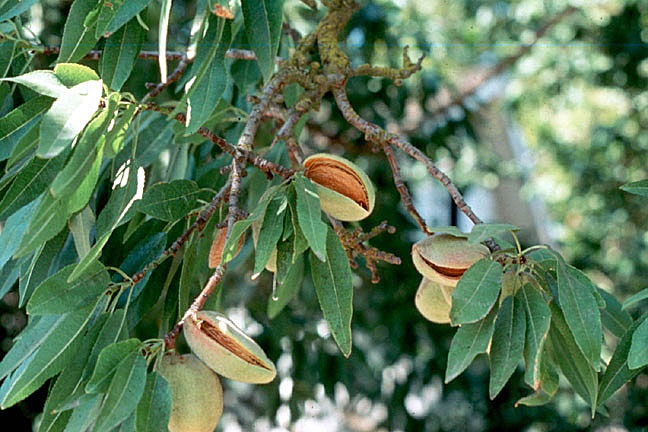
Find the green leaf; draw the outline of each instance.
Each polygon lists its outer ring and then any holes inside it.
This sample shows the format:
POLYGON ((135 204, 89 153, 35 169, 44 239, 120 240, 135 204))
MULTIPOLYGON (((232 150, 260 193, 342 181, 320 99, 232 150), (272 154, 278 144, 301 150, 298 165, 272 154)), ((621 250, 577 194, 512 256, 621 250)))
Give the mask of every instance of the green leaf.
POLYGON ((136 20, 131 21, 134 17, 144 9, 152 0, 113 0, 110 2, 104 2, 100 10, 95 32, 95 36, 98 40, 102 36, 106 36, 114 33, 126 23, 131 22, 137 23, 136 20))
POLYGON ((535 287, 530 284, 524 284, 516 295, 520 300, 523 306, 526 317, 526 337, 524 349, 525 367, 525 382, 533 388, 538 388, 540 377, 540 355, 548 334, 551 318, 551 313, 547 303, 544 297, 535 287))
POLYGON ((272 199, 268 205, 265 212, 256 245, 255 262, 253 274, 258 275, 263 269, 274 251, 283 231, 284 219, 288 204, 285 196, 279 195, 272 199))
MULTIPOLYGON (((131 250, 120 266, 121 270, 128 274, 134 274, 138 271, 142 270, 146 265, 152 262, 161 256, 165 248, 166 242, 166 234, 163 230, 162 232, 156 232, 142 240, 131 250)), ((151 272, 148 272, 137 284, 131 288, 132 293, 124 292, 122 295, 118 304, 120 306, 125 305, 129 296, 133 299, 137 298, 141 293, 144 287, 150 278, 151 272)))
POLYGON ((31 318, 26 328, 15 339, 12 347, 5 355, 0 363, 0 379, 4 378, 10 373, 21 365, 26 363, 28 358, 46 341, 54 334, 54 338, 56 338, 57 329, 67 316, 62 315, 60 316, 48 316, 31 318))
POLYGON ((56 425, 60 423, 66 424, 70 416, 71 412, 67 411, 63 411, 59 409, 63 402, 72 395, 83 394, 83 371, 91 351, 100 331, 108 318, 107 314, 101 314, 82 339, 79 348, 74 357, 57 378, 48 395, 43 412, 43 418, 39 430, 50 431, 57 430, 56 425))
POLYGON ((90 206, 86 206, 82 211, 74 215, 68 222, 68 227, 72 236, 77 254, 80 260, 90 252, 91 246, 90 242, 92 233, 96 220, 95 216, 90 206))
POLYGON ((33 212, 37 202, 32 202, 19 210, 7 219, 0 234, 0 269, 6 264, 19 247, 20 242, 24 235, 33 216, 33 212))
POLYGON ((278 50, 280 33, 283 16, 283 0, 242 0, 241 4, 244 20, 247 39, 251 42, 251 46, 257 57, 257 61, 266 82, 274 71, 274 61, 278 50))
POLYGON ((154 185, 145 192, 143 197, 137 206, 137 210, 155 218, 166 221, 173 222, 186 216, 187 213, 199 206, 198 197, 201 192, 195 182, 188 180, 175 180, 167 183, 159 183, 154 185))
POLYGON ((35 70, 19 76, 0 79, 0 81, 7 81, 17 83, 23 85, 32 90, 42 95, 48 96, 53 98, 57 98, 65 94, 66 90, 68 89, 60 80, 52 70, 35 70))
POLYGON ((79 337, 82 333, 91 315, 93 308, 85 308, 64 316, 60 323, 39 346, 29 361, 27 365, 17 377, 13 379, 11 387, 0 404, 4 409, 24 399, 40 387, 48 379, 60 372, 75 356, 80 341, 79 337))
POLYGON ((117 114, 117 119, 106 134, 106 156, 113 157, 122 149, 128 130, 134 117, 137 107, 135 104, 129 104, 125 109, 117 114))
POLYGON ((65 24, 61 44, 61 49, 56 63, 74 62, 84 57, 94 46, 98 39, 95 35, 93 26, 89 28, 84 25, 86 19, 93 11, 98 4, 98 0, 75 0, 70 9, 65 24))
POLYGON ((326 239, 326 249, 327 261, 321 261, 311 249, 310 261, 312 277, 319 303, 334 338, 342 353, 347 357, 351 354, 352 343, 351 336, 351 327, 353 290, 350 266, 345 251, 333 229, 328 229, 326 239))
POLYGON ((161 377, 157 372, 150 372, 147 376, 145 389, 142 397, 137 406, 135 416, 136 428, 137 432, 156 432, 164 430, 168 424, 171 407, 171 391, 168 382, 161 377))
POLYGON ((71 283, 66 282, 75 266, 69 265, 48 278, 38 286, 27 304, 27 312, 31 315, 59 314, 73 311, 94 301, 107 289, 110 282, 109 275, 103 264, 94 260, 83 274, 83 278, 78 279, 71 283))
MULTIPOLYGON (((24 307, 38 285, 48 278, 52 264, 57 257, 62 257, 63 254, 59 254, 64 247, 65 242, 68 237, 67 231, 62 231, 59 235, 41 245, 31 258, 31 262, 27 270, 20 275, 19 292, 20 296, 19 307, 24 307)), ((57 270, 52 267, 52 271, 57 270)))
POLYGON ((497 300, 501 288, 503 267, 496 261, 492 261, 487 258, 483 258, 471 266, 464 274, 459 281, 452 295, 452 305, 450 316, 453 325, 475 322, 486 316, 497 300))
POLYGON ((78 140, 64 168, 60 171, 51 184, 49 189, 51 194, 56 198, 62 198, 70 195, 76 191, 79 185, 89 173, 97 160, 102 158, 105 141, 104 135, 109 123, 112 119, 112 110, 108 109, 103 109, 87 126, 78 140))
POLYGON ((648 299, 648 288, 644 288, 644 289, 627 298, 623 303, 622 309, 627 309, 634 306, 638 303, 646 299, 648 299))
POLYGON ((443 226, 439 227, 434 227, 433 232, 435 234, 440 234, 444 233, 446 234, 450 234, 457 237, 467 238, 468 236, 469 235, 465 233, 460 230, 455 226, 443 226))
POLYGON ((23 256, 32 251, 37 249, 40 245, 54 237, 62 230, 66 223, 66 219, 68 214, 66 206, 63 201, 54 199, 47 191, 39 200, 35 201, 38 205, 24 235, 23 236, 15 256, 23 256))
POLYGON ((552 323, 550 327, 548 342, 556 358, 560 360, 557 364, 566 378, 571 384, 574 390, 592 407, 592 413, 594 413, 596 403, 598 383, 598 376, 588 359, 585 357, 577 344, 561 310, 554 302, 549 304, 552 316, 552 323))
POLYGON ((279 187, 269 187, 264 193, 259 200, 257 206, 252 213, 247 219, 237 221, 232 227, 232 230, 223 248, 222 262, 225 263, 231 261, 237 254, 239 239, 252 225, 255 221, 260 220, 264 217, 268 204, 279 191, 279 187))
POLYGON ((599 294, 601 295, 605 302, 605 308, 601 310, 601 316, 602 324, 615 336, 621 338, 633 323, 632 318, 629 313, 623 310, 622 306, 616 298, 605 290, 598 289, 599 294))
POLYGON ((16 48, 18 44, 18 40, 11 40, 7 38, 0 42, 0 77, 5 77, 10 72, 11 66, 13 62, 14 57, 16 48))
POLYGON ((92 375, 85 388, 86 393, 96 394, 97 393, 104 393, 108 391, 113 377, 120 365, 120 362, 131 354, 135 354, 139 355, 139 350, 142 342, 135 338, 114 343, 103 348, 99 355, 92 375))
POLYGON ((138 167, 147 168, 150 164, 159 159, 161 154, 170 149, 174 146, 172 136, 174 122, 169 121, 166 116, 154 112, 152 113, 141 113, 137 116, 137 120, 129 130, 122 150, 116 157, 114 167, 120 167, 126 164, 132 165, 132 154, 135 153, 135 163, 138 167))
POLYGON ((326 261, 327 237, 327 225, 321 219, 321 213, 319 197, 313 184, 302 175, 294 175, 294 185, 296 193, 296 208, 298 217, 299 225, 312 251, 319 260, 326 261))
POLYGON ((99 107, 102 91, 101 81, 85 81, 67 90, 65 94, 58 98, 44 116, 40 128, 41 139, 37 153, 40 157, 52 158, 69 146, 90 120, 99 107))
POLYGON ((102 78, 106 85, 112 90, 119 91, 130 76, 145 38, 146 33, 136 20, 132 20, 125 26, 119 30, 107 39, 101 58, 99 66, 102 78))
POLYGON ((96 81, 100 79, 95 70, 87 66, 75 63, 59 63, 54 68, 54 73, 65 86, 72 87, 87 81, 96 81))
POLYGON ((21 0, 17 2, 10 1, 5 3, 4 5, 0 6, 0 21, 4 21, 9 20, 25 12, 31 8, 38 0, 21 0))
POLYGON ((458 329, 452 340, 448 356, 445 378, 445 383, 447 384, 462 373, 472 362, 477 355, 487 351, 493 332, 495 319, 497 315, 497 307, 493 307, 485 318, 477 322, 463 325, 458 329))
POLYGON ((103 395, 90 395, 86 394, 78 400, 77 405, 74 409, 66 427, 64 432, 85 432, 92 429, 93 424, 99 412, 103 399, 103 395))
POLYGON ((284 245, 289 246, 290 238, 287 242, 283 242, 278 244, 277 265, 277 270, 274 276, 273 285, 273 295, 268 299, 267 312, 269 319, 274 319, 298 293, 302 285, 304 274, 304 260, 303 255, 299 255, 294 263, 292 261, 292 248, 285 248, 284 245), (282 282, 279 278, 283 278, 282 282))
POLYGON ((553 400, 554 396, 546 393, 542 389, 518 400, 515 405, 522 405, 531 407, 535 407, 545 405, 553 400))
POLYGON ((232 36, 231 31, 231 21, 223 18, 218 18, 211 14, 209 16, 207 33, 199 44, 193 68, 197 70, 194 80, 186 87, 187 117, 187 135, 194 133, 209 119, 216 106, 215 102, 220 98, 225 90, 228 80, 228 76, 225 61, 225 54, 230 45, 232 36))
POLYGON ((648 178, 643 180, 637 181, 625 184, 620 187, 620 189, 630 193, 642 196, 648 196, 648 178))
POLYGON ((48 159, 34 158, 28 164, 18 175, 0 202, 0 219, 3 219, 34 200, 46 190, 63 167, 69 153, 67 151, 54 158, 48 159))
POLYGON ((468 237, 468 241, 471 243, 478 243, 482 242, 503 232, 518 231, 519 227, 509 224, 475 224, 472 230, 468 237))
POLYGON ((628 367, 631 369, 636 369, 644 367, 648 364, 648 320, 644 319, 644 321, 637 327, 632 336, 632 343, 628 355, 628 367))
POLYGON ((597 403, 599 407, 604 403, 619 389, 626 383, 638 375, 642 370, 642 368, 636 368, 631 370, 628 365, 628 356, 630 352, 633 336, 640 325, 644 325, 648 320, 644 318, 637 321, 630 327, 619 341, 616 347, 613 355, 609 362, 607 367, 602 375, 598 390, 598 396, 597 403))
POLYGON ((83 375, 85 380, 89 380, 94 371, 99 357, 101 353, 105 348, 114 344, 121 340, 128 338, 128 332, 126 319, 126 314, 124 309, 118 309, 109 316, 102 328, 97 338, 87 362, 83 375))
POLYGON ((490 366, 489 397, 494 399, 511 377, 523 356, 526 327, 525 310, 521 300, 518 296, 510 297, 505 298, 501 306, 496 320, 489 354, 490 366))
POLYGON ((600 359, 602 339, 601 317, 596 300, 592 294, 587 277, 578 270, 565 264, 561 259, 558 263, 557 276, 558 290, 560 305, 570 330, 574 336, 577 345, 596 371, 600 370, 600 359))
POLYGON ((142 355, 138 352, 130 352, 118 365, 112 378, 94 427, 93 430, 98 432, 103 431, 108 432, 125 420, 134 412, 143 394, 146 383, 146 361, 142 355))
POLYGON ((23 104, 16 108, 0 119, 0 159, 4 160, 9 156, 22 137, 38 122, 41 113, 45 112, 52 104, 52 99, 44 96, 40 96, 29 100, 23 104))

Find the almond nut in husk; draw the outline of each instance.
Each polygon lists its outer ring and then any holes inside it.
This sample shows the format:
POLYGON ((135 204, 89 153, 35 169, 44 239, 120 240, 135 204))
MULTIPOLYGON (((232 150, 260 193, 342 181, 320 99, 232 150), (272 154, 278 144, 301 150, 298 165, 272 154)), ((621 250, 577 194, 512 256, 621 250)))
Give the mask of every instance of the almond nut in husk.
POLYGON ((315 184, 320 200, 322 211, 341 221, 357 221, 365 218, 372 212, 375 201, 375 193, 373 184, 361 168, 354 163, 344 158, 329 154, 316 154, 309 157, 304 161, 305 171, 305 176, 315 184))
POLYGON ((412 257, 415 267, 424 277, 444 285, 454 287, 469 267, 476 262, 489 254, 489 250, 484 245, 469 243, 467 239, 443 233, 428 237, 414 244, 412 248, 412 257))
POLYGON ((169 432, 213 432, 221 417, 223 410, 223 391, 218 376, 193 354, 180 355, 171 352, 164 355, 159 364, 158 371, 170 385, 172 402, 172 406, 168 426, 169 432))
POLYGON ((444 288, 440 283, 423 278, 416 293, 415 300, 415 305, 419 312, 428 320, 435 323, 444 324, 450 323, 450 317, 451 301, 448 301, 444 292, 444 288))
MULTIPOLYGON (((210 248, 208 263, 209 268, 214 269, 221 263, 222 259, 223 248, 226 242, 227 238, 227 227, 223 227, 218 229, 215 236, 210 248)), ((243 233, 239 239, 235 256, 239 253, 245 242, 245 234, 243 233)))
POLYGON ((200 311, 188 317, 184 324, 183 331, 188 344, 194 354, 215 372, 227 378, 243 382, 260 384, 272 381, 276 375, 276 370, 275 366, 258 344, 248 336, 224 315, 213 311, 200 311))

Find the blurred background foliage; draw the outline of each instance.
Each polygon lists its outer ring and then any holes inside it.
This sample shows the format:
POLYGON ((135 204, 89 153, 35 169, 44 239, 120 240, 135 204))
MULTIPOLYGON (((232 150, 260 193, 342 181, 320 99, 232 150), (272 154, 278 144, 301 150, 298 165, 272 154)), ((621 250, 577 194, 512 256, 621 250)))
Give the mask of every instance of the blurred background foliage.
MULTIPOLYGON (((599 285, 621 299, 645 287, 648 270, 648 210, 643 199, 618 190, 620 184, 648 177, 648 0, 531 0, 509 1, 365 0, 347 27, 343 45, 354 65, 368 63, 396 67, 401 65, 403 47, 408 44, 412 59, 426 53, 422 71, 398 86, 386 79, 352 78, 347 87, 351 102, 363 117, 404 136, 432 157, 467 194, 468 201, 485 220, 520 224, 525 242, 547 242, 559 249, 572 264, 586 271, 599 285), (576 12, 564 17, 526 53, 493 79, 483 80, 487 72, 535 40, 537 30, 571 6, 576 12), (458 104, 451 103, 463 90, 485 81, 458 104)), ((248 244, 229 270, 218 305, 239 321, 278 364, 279 378, 267 386, 252 386, 225 380, 225 412, 219 431, 361 431, 604 430, 645 430, 648 426, 648 375, 642 374, 609 402, 609 415, 590 420, 587 406, 569 391, 560 392, 554 403, 539 408, 513 407, 516 400, 529 393, 519 371, 495 401, 488 400, 488 362, 481 356, 464 374, 446 386, 443 381, 447 352, 454 329, 424 321, 412 304, 420 278, 409 260, 411 243, 422 236, 400 203, 387 162, 345 123, 330 97, 310 117, 300 139, 309 152, 325 150, 349 156, 365 167, 379 190, 375 213, 361 224, 366 230, 386 219, 398 231, 374 238, 371 244, 404 258, 401 266, 379 266, 381 282, 371 285, 371 275, 361 264, 355 274, 353 353, 348 360, 339 354, 322 318, 308 277, 298 297, 272 322, 265 312, 273 281, 267 273, 250 282, 252 246, 248 244)), ((403 173, 429 226, 456 224, 468 228, 441 187, 428 178, 422 168, 402 158, 403 173)), ((22 17, 33 38, 44 45, 57 46, 71 1, 43 0, 22 17)), ((248 112, 247 94, 253 91, 260 75, 251 62, 230 62, 235 85, 230 90, 230 104, 248 112)), ((174 0, 168 49, 182 51, 187 43, 195 1, 174 0)), ((323 14, 295 0, 285 0, 285 21, 302 35, 312 29, 323 14)), ((3 352, 26 320, 15 306, 17 297, 12 291, 1 301, 3 352)), ((156 62, 140 60, 124 89, 141 98, 146 92, 145 83, 159 81, 156 62)), ((16 418, 27 431, 41 409, 46 390, 42 390, 0 416, 16 418)), ((156 50, 157 1, 142 18, 151 27, 145 49, 156 50)), ((215 129, 232 142, 239 135, 241 123, 234 120, 215 129)), ((194 180, 216 166, 201 166, 195 153, 194 180)), ((35 56, 35 68, 50 68, 53 57, 35 56)), ((271 142, 273 130, 268 127, 256 143, 271 142)), ((173 85, 159 100, 179 98, 173 85)), ((143 335, 157 324, 151 321, 139 327, 143 335)), ((236 41, 238 48, 250 47, 244 39, 236 41)), ((288 53, 287 37, 279 53, 288 53)))

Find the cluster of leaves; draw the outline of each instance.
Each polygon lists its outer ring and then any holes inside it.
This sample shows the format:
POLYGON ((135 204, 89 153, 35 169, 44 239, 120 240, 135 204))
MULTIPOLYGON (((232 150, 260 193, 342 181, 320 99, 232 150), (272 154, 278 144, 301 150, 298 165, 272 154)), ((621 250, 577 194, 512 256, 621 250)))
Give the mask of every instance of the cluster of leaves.
MULTIPOLYGON (((488 352, 491 370, 489 388, 490 397, 494 399, 523 360, 525 365, 525 382, 536 392, 519 400, 519 404, 534 406, 545 404, 552 400, 558 389, 558 371, 562 372, 573 388, 591 407, 593 416, 597 410, 604 412, 603 404, 625 383, 639 374, 648 364, 648 359, 645 355, 645 316, 635 322, 624 308, 632 304, 632 300, 623 306, 611 295, 594 285, 584 273, 566 263, 558 253, 547 247, 533 247, 523 251, 514 247, 499 251, 489 258, 482 259, 469 268, 459 281, 452 294, 451 324, 460 326, 451 342, 445 378, 446 382, 453 380, 467 368, 478 354, 488 352), (603 335, 603 327, 620 340, 613 356, 605 368, 601 358, 603 335)), ((505 224, 476 225, 467 239, 474 242, 493 236, 513 227, 505 224)), ((462 234, 451 228, 443 230, 456 235, 462 234)))

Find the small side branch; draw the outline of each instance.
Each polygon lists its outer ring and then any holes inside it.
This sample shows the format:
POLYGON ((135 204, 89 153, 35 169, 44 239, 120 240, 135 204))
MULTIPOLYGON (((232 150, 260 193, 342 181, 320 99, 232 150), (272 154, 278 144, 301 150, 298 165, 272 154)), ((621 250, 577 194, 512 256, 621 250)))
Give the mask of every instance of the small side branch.
POLYGON ((395 185, 401 197, 401 201, 409 213, 414 219, 422 231, 428 235, 432 234, 423 218, 413 204, 411 196, 402 178, 399 165, 391 146, 387 145, 382 147, 385 154, 390 165, 395 185))

